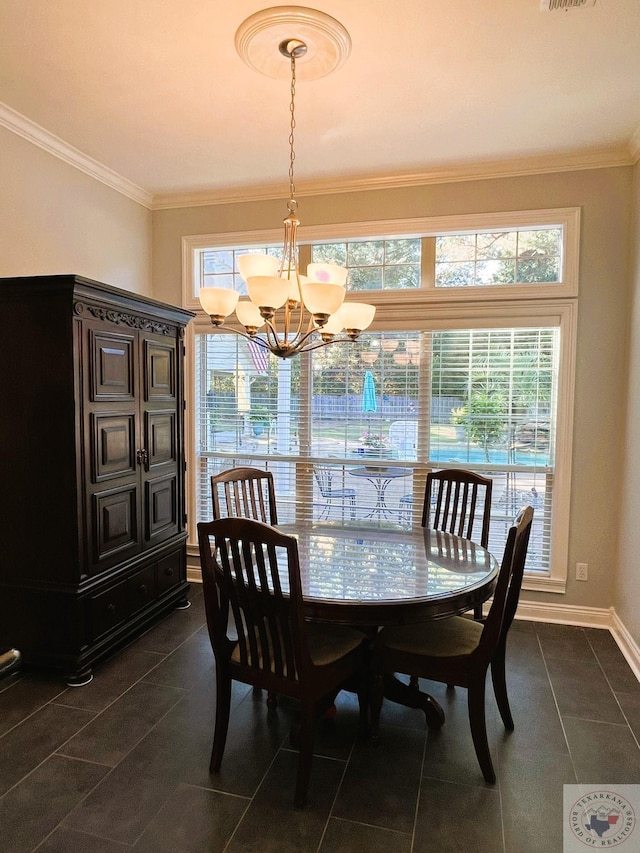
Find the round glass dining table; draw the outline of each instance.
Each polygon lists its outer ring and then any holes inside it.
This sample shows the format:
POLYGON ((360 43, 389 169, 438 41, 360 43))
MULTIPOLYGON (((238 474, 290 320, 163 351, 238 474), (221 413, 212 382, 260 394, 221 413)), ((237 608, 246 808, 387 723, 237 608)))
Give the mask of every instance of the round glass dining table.
POLYGON ((373 524, 359 528, 326 524, 307 528, 280 526, 281 531, 294 534, 298 542, 300 568, 306 617, 313 620, 365 626, 397 625, 447 617, 464 612, 486 601, 493 592, 499 568, 496 558, 478 544, 445 532, 420 528, 413 532, 373 524))

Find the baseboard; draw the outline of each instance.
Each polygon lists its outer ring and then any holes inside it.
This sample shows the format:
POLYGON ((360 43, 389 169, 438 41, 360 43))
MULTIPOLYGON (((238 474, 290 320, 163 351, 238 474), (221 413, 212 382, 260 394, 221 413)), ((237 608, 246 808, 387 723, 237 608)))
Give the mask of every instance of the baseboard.
POLYGON ((202 573, 200 570, 200 564, 189 566, 189 559, 187 556, 187 580, 191 583, 202 583, 202 573))
POLYGON ((609 630, 637 679, 640 681, 640 648, 620 619, 614 608, 589 608, 558 604, 520 601, 516 618, 527 620, 605 629, 609 630))
POLYGON ((619 618, 614 609, 612 609, 613 624, 611 632, 615 640, 636 677, 640 682, 640 648, 631 636, 629 632, 619 618))
POLYGON ((526 620, 572 625, 583 627, 606 628, 611 630, 613 626, 612 609, 608 608, 599 608, 581 607, 557 603, 552 603, 528 601, 521 599, 519 603, 516 618, 526 620))

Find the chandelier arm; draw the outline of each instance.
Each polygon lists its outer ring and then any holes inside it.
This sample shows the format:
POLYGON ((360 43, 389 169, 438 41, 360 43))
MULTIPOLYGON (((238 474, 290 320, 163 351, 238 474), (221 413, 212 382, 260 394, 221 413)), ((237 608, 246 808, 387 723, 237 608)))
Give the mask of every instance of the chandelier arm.
MULTIPOLYGON (((312 323, 308 331, 304 333, 300 336, 293 339, 291 343, 291 348, 298 352, 304 343, 306 341, 311 337, 316 330, 312 323)), ((319 341, 315 346, 322 346, 326 342, 319 341)))
POLYGON ((272 353, 272 350, 268 342, 261 337, 256 334, 256 335, 251 336, 233 329, 232 332, 246 338, 267 351, 272 353))
POLYGON ((330 340, 324 340, 316 341, 296 351, 298 353, 305 353, 336 343, 352 343, 356 340, 348 337, 340 337, 336 336, 330 340))
POLYGON ((227 334, 231 333, 237 335, 246 339, 247 340, 253 340, 257 342, 257 337, 251 335, 245 331, 239 329, 226 327, 217 326, 215 334, 227 334))
POLYGON ((315 329, 308 332, 299 339, 293 341, 289 344, 284 344, 277 338, 273 341, 273 345, 263 337, 256 334, 252 335, 239 329, 233 328, 228 328, 223 330, 219 329, 219 333, 232 333, 254 343, 268 352, 282 358, 287 358, 295 355, 312 351, 334 343, 347 343, 354 342, 355 338, 335 335, 331 340, 323 340, 315 341, 312 339, 311 343, 305 345, 305 341, 309 339, 315 329), (274 345, 279 351, 274 351, 274 345))
POLYGON ((278 348, 282 347, 282 342, 278 334, 278 332, 271 320, 265 320, 265 323, 267 339, 270 339, 274 346, 278 348))

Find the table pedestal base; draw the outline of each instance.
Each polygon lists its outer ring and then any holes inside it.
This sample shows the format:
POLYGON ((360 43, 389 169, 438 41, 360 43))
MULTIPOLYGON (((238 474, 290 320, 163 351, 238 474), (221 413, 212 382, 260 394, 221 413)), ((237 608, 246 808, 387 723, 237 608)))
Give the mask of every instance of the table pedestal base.
POLYGON ((383 699, 387 699, 407 707, 422 710, 425 715, 426 723, 429 729, 436 730, 442 726, 445 720, 444 711, 437 701, 430 695, 421 691, 416 687, 401 681, 394 675, 374 676, 371 707, 372 708, 370 737, 375 744, 379 739, 379 715, 383 699))

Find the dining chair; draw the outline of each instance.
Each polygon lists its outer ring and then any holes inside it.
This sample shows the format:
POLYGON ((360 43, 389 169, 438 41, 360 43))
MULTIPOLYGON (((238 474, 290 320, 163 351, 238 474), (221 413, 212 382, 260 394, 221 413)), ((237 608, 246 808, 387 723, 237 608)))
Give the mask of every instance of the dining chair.
POLYGON ((314 475, 321 494, 326 502, 325 506, 319 517, 319 521, 328 517, 331 509, 333 499, 342 501, 343 513, 344 518, 344 512, 345 502, 348 501, 350 505, 350 517, 353 521, 356 516, 356 490, 352 488, 333 488, 333 477, 335 472, 329 466, 324 466, 314 465, 314 475))
POLYGON ((243 517, 264 522, 273 525, 277 525, 277 512, 273 474, 263 469, 242 466, 229 469, 211 477, 211 489, 214 520, 224 517, 243 517))
POLYGON ((468 713, 474 747, 485 781, 495 783, 495 776, 487 738, 485 712, 485 686, 487 670, 490 665, 495 697, 505 728, 513 731, 514 725, 508 699, 505 670, 507 635, 517 609, 534 510, 528 505, 521 510, 509 531, 491 607, 484 623, 460 616, 425 623, 385 627, 377 635, 373 646, 372 667, 376 688, 372 697, 371 733, 374 740, 378 738, 380 709, 382 705, 382 680, 385 673, 411 673, 427 679, 467 688, 468 713))
POLYGON ((474 525, 480 520, 480 534, 479 543, 484 547, 488 547, 492 488, 493 483, 491 479, 465 469, 444 469, 437 471, 431 471, 427 476, 421 523, 423 527, 442 530, 467 539, 473 540, 474 525))
MULTIPOLYGON (((245 517, 273 525, 277 525, 277 510, 273 474, 263 469, 247 466, 238 466, 211 476, 211 488, 214 520, 224 517, 245 517)), ((277 706, 277 697, 274 692, 268 691, 266 702, 268 708, 272 709, 277 706)))
POLYGON ((348 685, 358 693, 362 726, 366 721, 368 702, 366 683, 367 642, 363 633, 347 626, 306 622, 304 618, 297 540, 259 521, 237 518, 227 518, 197 524, 207 626, 216 662, 216 700, 215 727, 209 772, 217 773, 221 767, 229 723, 232 680, 238 681, 294 698, 299 702, 299 723, 292 728, 290 740, 300 750, 294 804, 301 807, 305 804, 311 769, 315 721, 331 704, 341 688, 348 685))
MULTIPOLYGON (((474 472, 462 469, 444 469, 430 472, 427 476, 421 523, 422 527, 445 531, 467 539, 479 542, 484 548, 488 548, 492 490, 493 481, 474 472), (474 527, 478 523, 480 527, 480 539, 474 540, 474 527)), ((478 605, 474 610, 474 618, 482 619, 482 606, 478 605)))

